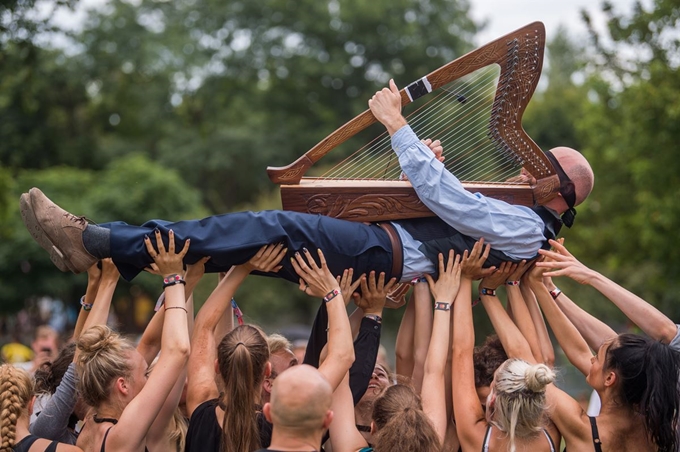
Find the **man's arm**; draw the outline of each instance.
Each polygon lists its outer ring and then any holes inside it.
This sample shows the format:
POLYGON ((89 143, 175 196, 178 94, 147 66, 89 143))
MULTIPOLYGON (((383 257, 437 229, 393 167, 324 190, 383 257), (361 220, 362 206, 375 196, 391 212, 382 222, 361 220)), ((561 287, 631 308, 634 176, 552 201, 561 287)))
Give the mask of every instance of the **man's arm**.
POLYGON ((390 80, 390 89, 386 88, 376 93, 369 102, 369 106, 375 117, 385 125, 392 138, 392 146, 398 156, 402 169, 407 176, 421 201, 440 218, 463 234, 476 239, 483 237, 494 249, 504 252, 514 259, 532 259, 544 241, 543 223, 539 216, 530 209, 522 206, 515 206, 502 201, 468 192, 454 175, 450 173, 432 150, 420 141, 401 114, 401 97, 395 83, 390 80))

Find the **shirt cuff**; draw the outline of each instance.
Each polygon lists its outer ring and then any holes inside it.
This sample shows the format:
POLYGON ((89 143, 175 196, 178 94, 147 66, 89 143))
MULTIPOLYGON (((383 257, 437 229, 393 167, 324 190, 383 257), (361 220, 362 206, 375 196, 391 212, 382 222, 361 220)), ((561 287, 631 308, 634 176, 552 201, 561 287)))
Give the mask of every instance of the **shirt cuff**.
POLYGON ((419 139, 413 131, 409 125, 404 125, 396 132, 392 136, 391 140, 393 149, 397 155, 400 155, 406 150, 419 141, 419 139))

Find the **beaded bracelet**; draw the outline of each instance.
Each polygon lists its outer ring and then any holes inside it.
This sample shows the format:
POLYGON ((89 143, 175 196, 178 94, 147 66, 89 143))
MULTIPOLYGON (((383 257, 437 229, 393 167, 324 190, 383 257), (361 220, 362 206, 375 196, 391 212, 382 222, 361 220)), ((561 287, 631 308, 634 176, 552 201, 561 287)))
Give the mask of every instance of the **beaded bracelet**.
POLYGON ((341 291, 338 289, 334 289, 331 291, 323 297, 323 301, 327 303, 333 299, 337 296, 341 294, 341 291))
POLYGON ((80 300, 80 305, 81 305, 83 310, 85 311, 89 311, 92 309, 93 305, 92 303, 86 303, 85 300, 85 296, 82 296, 80 300))
POLYGON ((511 286, 518 286, 520 285, 520 281, 518 280, 514 281, 506 281, 506 285, 511 286))
POLYGON ((435 310, 450 311, 451 307, 451 304, 446 302, 436 302, 434 308, 435 310))
POLYGON ((165 277, 164 278, 163 283, 163 287, 164 289, 171 286, 179 284, 186 285, 186 283, 182 276, 178 274, 172 274, 165 277))

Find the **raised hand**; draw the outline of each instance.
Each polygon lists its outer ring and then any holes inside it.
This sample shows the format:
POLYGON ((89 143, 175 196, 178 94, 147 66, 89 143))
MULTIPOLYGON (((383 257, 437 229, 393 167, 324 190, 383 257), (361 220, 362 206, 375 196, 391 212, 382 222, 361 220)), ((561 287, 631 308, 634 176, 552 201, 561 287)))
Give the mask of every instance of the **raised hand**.
POLYGON ((271 272, 277 272, 283 267, 279 264, 283 258, 287 253, 288 249, 284 247, 282 243, 277 244, 271 244, 261 247, 258 251, 248 262, 242 265, 250 272, 257 271, 266 273, 271 272))
POLYGON ((209 256, 202 258, 194 264, 187 265, 187 271, 186 269, 185 279, 189 287, 195 286, 200 280, 203 276, 205 272, 205 264, 210 258, 209 256))
POLYGON ((303 249, 303 253, 296 252, 294 258, 291 258, 291 262, 294 269, 300 277, 300 283, 299 288, 307 294, 313 296, 321 298, 325 296, 335 289, 340 290, 339 284, 328 268, 323 252, 319 248, 318 253, 320 260, 321 266, 317 265, 308 249, 303 249))
POLYGON ((450 250, 448 254, 448 259, 445 266, 443 254, 439 253, 439 277, 436 282, 430 275, 426 274, 425 277, 436 302, 442 302, 452 304, 458 292, 460 286, 461 270, 461 255, 454 256, 454 251, 450 250))
POLYGON ((515 273, 518 266, 518 263, 507 262, 503 262, 497 270, 493 273, 483 278, 480 284, 480 287, 491 289, 495 289, 501 285, 502 285, 509 279, 510 275, 515 273))
POLYGON ((385 304, 385 308, 392 309, 398 309, 406 304, 406 295, 411 285, 408 283, 401 283, 395 285, 392 289, 387 295, 386 303, 385 304))
POLYGON ((555 251, 539 250, 540 254, 546 257, 545 260, 536 264, 537 267, 548 270, 543 275, 547 277, 562 276, 567 276, 582 284, 590 284, 592 279, 598 274, 579 261, 570 253, 564 245, 554 240, 550 240, 551 245, 555 251))
POLYGON ((390 79, 389 88, 384 88, 376 93, 368 102, 369 107, 375 118, 383 124, 391 135, 404 125, 406 125, 406 121, 401 114, 401 96, 397 87, 394 81, 390 79))
POLYGON ((528 261, 526 259, 522 259, 517 265, 514 272, 507 277, 506 281, 519 281, 526 273, 532 266, 536 260, 532 260, 528 261))
POLYGON ((169 244, 167 252, 165 248, 160 231, 156 229, 155 233, 156 243, 156 249, 152 244, 151 240, 147 235, 144 239, 147 251, 155 263, 158 273, 164 277, 175 274, 182 275, 184 272, 183 259, 189 250, 190 239, 186 240, 183 248, 179 253, 175 253, 175 244, 174 233, 171 229, 168 234, 169 244))
POLYGON ((365 314, 374 314, 381 315, 386 302, 387 296, 397 282, 396 278, 391 279, 385 284, 385 273, 381 272, 377 280, 375 271, 371 271, 368 277, 364 275, 360 279, 362 293, 360 297, 356 297, 354 301, 357 307, 361 308, 365 314))
POLYGON ((106 258, 101 261, 102 265, 101 276, 101 282, 117 282, 120 276, 119 272, 117 268, 113 262, 111 258, 106 258))
POLYGON ((346 305, 349 304, 350 298, 358 298, 359 294, 354 292, 359 286, 361 282, 361 278, 366 275, 362 275, 354 281, 352 281, 353 277, 353 268, 343 270, 343 275, 336 278, 339 284, 341 292, 343 293, 344 300, 346 305))
POLYGON ((487 259, 491 249, 490 245, 484 246, 484 239, 482 238, 478 241, 477 241, 470 252, 466 250, 463 254, 461 265, 461 276, 472 280, 481 279, 494 273, 497 267, 493 266, 485 269, 482 266, 487 259))
POLYGON ((433 140, 428 138, 428 139, 421 140, 422 143, 431 149, 434 154, 436 159, 441 162, 444 162, 443 149, 440 140, 433 140))

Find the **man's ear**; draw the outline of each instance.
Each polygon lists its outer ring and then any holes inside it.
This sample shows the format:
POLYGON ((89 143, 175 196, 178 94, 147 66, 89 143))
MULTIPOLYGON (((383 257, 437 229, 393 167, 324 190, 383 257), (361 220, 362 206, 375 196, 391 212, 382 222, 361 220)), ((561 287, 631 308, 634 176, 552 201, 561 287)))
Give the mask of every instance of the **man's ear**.
POLYGON ((371 421, 370 430, 371 435, 375 434, 377 431, 378 430, 376 425, 374 421, 371 421))
POLYGON ((334 412, 332 410, 328 410, 324 418, 323 425, 323 429, 326 430, 328 429, 332 421, 334 416, 334 412))
POLYGON ((216 375, 220 375, 218 359, 215 359, 214 364, 214 370, 216 375))
POLYGON ((265 367, 264 372, 265 378, 266 378, 270 377, 272 369, 272 367, 271 362, 267 362, 265 367))
POLYGON ((271 415, 271 403, 268 402, 263 406, 262 411, 266 419, 269 423, 273 424, 272 418, 271 415))
POLYGON ((271 393, 273 386, 273 381, 269 378, 265 378, 263 382, 263 390, 269 394, 271 394, 271 393))

